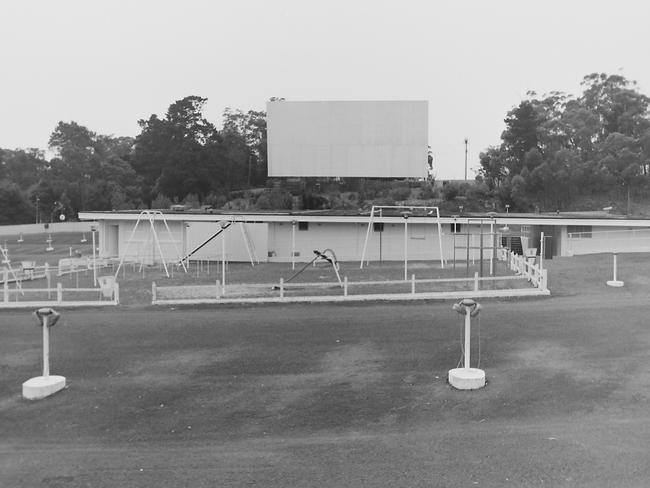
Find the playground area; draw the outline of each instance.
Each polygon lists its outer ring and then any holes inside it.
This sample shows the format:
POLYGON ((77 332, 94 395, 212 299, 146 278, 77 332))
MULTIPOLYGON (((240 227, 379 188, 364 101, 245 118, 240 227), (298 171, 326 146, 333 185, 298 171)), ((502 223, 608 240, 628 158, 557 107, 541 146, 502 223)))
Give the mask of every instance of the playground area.
POLYGON ((619 276, 626 286, 611 289, 611 254, 557 259, 547 262, 554 290, 553 296, 541 299, 484 300, 477 323, 472 363, 486 370, 487 386, 479 391, 456 391, 445 382, 448 369, 456 367, 461 357, 461 318, 448 302, 309 304, 207 307, 198 308, 136 307, 60 311, 62 317, 51 333, 51 372, 67 376, 68 388, 43 401, 23 400, 19 386, 40 368, 40 331, 29 311, 4 311, 0 317, 0 410, 2 421, 0 485, 15 487, 129 487, 357 486, 380 487, 480 486, 643 487, 650 477, 646 458, 650 445, 650 366, 650 337, 644 305, 650 290, 648 254, 619 255, 619 276))
POLYGON ((391 262, 366 262, 362 268, 359 262, 338 262, 333 250, 315 251, 313 259, 305 263, 255 263, 200 260, 167 263, 121 262, 117 259, 100 259, 94 256, 85 234, 28 235, 20 242, 21 236, 9 236, 3 241, 9 263, 4 264, 3 276, 7 276, 8 285, 4 287, 4 306, 17 306, 26 301, 33 303, 38 300, 58 300, 57 304, 104 305, 120 303, 124 305, 285 301, 349 300, 402 299, 449 298, 445 293, 474 292, 492 293, 498 296, 533 293, 542 286, 534 281, 539 277, 520 260, 520 269, 514 269, 503 254, 500 260, 475 260, 443 263, 429 261, 391 262), (101 280, 119 284, 121 294, 115 289, 104 295, 99 288, 101 280))

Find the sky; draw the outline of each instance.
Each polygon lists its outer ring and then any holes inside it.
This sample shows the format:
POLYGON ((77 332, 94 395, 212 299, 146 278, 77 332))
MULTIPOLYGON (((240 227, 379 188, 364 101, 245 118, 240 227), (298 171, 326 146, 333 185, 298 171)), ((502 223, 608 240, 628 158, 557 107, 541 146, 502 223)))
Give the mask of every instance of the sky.
POLYGON ((636 0, 549 0, 532 2, 524 0, 402 0, 398 1, 366 0, 182 0, 35 0, 0 1, 0 148, 46 148, 49 137, 59 121, 74 121, 97 133, 118 136, 136 136, 139 132, 138 120, 164 114, 170 104, 191 94, 207 98, 205 117, 220 127, 224 108, 263 110, 271 96, 293 100, 427 100, 429 104, 429 137, 437 179, 463 179, 465 168, 465 137, 468 141, 468 176, 473 179, 481 150, 499 144, 506 114, 532 90, 541 95, 555 90, 579 95, 583 76, 595 72, 619 74, 638 82, 639 90, 650 96, 650 63, 648 59, 648 27, 650 4, 636 0))

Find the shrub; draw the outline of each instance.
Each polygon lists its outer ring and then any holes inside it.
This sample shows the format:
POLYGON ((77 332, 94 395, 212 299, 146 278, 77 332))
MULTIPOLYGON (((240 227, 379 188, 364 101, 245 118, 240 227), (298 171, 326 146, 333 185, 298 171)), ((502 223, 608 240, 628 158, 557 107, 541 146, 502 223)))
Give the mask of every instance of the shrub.
POLYGON ((389 193, 389 197, 396 201, 400 201, 409 199, 411 192, 409 186, 402 186, 391 189, 389 193))

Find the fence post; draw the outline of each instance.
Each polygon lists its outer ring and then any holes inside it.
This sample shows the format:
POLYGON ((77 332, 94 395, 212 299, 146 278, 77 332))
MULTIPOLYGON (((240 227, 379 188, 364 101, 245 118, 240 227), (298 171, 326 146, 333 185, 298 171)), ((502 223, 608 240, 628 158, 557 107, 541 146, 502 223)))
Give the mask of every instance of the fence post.
POLYGON ((4 302, 7 303, 9 302, 9 295, 8 290, 9 292, 8 285, 8 271, 6 268, 3 272, 3 288, 4 302))
POLYGON ((156 284, 154 280, 152 283, 152 304, 156 304, 155 303, 157 299, 157 293, 156 284))
POLYGON ((415 294, 415 274, 412 274, 411 281, 411 294, 415 294))
POLYGON ((344 296, 348 297, 348 280, 347 276, 344 276, 344 296))
POLYGON ((284 298, 284 282, 283 278, 280 278, 280 298, 284 298))
POLYGON ((46 262, 44 265, 44 271, 47 284, 48 295, 48 299, 52 298, 51 297, 51 271, 48 263, 46 262))
POLYGON ((57 303, 60 304, 62 303, 63 299, 63 290, 62 285, 59 281, 57 284, 57 303))
POLYGON ((474 290, 475 292, 479 291, 479 273, 477 272, 475 272, 474 277, 474 290))

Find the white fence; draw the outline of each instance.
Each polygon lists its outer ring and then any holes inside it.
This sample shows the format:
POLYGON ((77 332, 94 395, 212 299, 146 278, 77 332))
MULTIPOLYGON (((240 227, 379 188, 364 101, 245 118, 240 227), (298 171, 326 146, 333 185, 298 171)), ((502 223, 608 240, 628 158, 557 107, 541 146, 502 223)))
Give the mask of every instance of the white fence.
POLYGON ((158 286, 152 282, 152 305, 185 304, 202 304, 293 302, 356 301, 377 300, 406 300, 496 297, 533 296, 550 294, 547 285, 547 272, 524 258, 502 248, 499 255, 516 274, 507 276, 481 277, 477 273, 472 277, 461 278, 417 279, 413 273, 409 280, 351 281, 344 277, 342 283, 334 282, 302 283, 286 283, 281 279, 279 283, 233 284, 223 285, 218 281, 210 285, 158 286), (507 281, 526 280, 534 287, 501 287, 488 284, 500 281, 507 281))
POLYGON ((509 269, 513 271, 518 275, 525 277, 531 284, 533 286, 541 291, 548 292, 547 270, 541 268, 539 264, 535 264, 534 259, 528 259, 521 255, 516 254, 509 250, 503 248, 499 250, 499 259, 506 261, 509 269))
MULTIPOLYGON (((29 308, 56 305, 69 307, 90 306, 103 306, 119 304, 119 284, 112 279, 106 280, 99 280, 101 286, 93 288, 64 288, 62 284, 58 283, 53 287, 51 283, 52 270, 45 267, 43 272, 37 269, 36 273, 43 273, 47 281, 45 288, 37 288, 22 286, 25 275, 19 275, 22 271, 11 274, 6 268, 2 274, 2 299, 0 303, 0 308, 29 308)), ((29 275, 26 279, 32 279, 29 275)))

